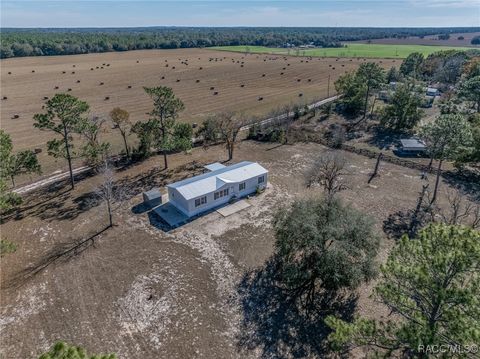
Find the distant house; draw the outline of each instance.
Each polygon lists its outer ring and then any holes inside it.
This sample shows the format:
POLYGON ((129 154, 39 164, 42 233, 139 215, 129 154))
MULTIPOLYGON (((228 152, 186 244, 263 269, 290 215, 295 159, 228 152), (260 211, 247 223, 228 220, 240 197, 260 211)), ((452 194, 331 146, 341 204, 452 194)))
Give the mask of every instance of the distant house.
POLYGON ((254 162, 245 161, 233 165, 227 166, 217 163, 205 166, 210 172, 167 185, 169 200, 176 208, 187 216, 191 217, 203 212, 227 203, 232 199, 246 196, 266 187, 267 183, 268 171, 259 164, 254 162))
POLYGON ((426 95, 429 96, 434 96, 432 97, 439 96, 439 90, 436 88, 431 87, 427 87, 426 91, 426 95))
POLYGON ((424 143, 423 142, 419 140, 414 138, 409 138, 411 139, 401 139, 400 142, 400 149, 402 153, 402 154, 406 154, 415 155, 422 154, 426 151, 426 147, 424 143))
POLYGON ((379 90, 378 97, 379 99, 384 101, 388 101, 389 100, 391 96, 389 91, 385 90, 381 90, 380 92, 379 90))

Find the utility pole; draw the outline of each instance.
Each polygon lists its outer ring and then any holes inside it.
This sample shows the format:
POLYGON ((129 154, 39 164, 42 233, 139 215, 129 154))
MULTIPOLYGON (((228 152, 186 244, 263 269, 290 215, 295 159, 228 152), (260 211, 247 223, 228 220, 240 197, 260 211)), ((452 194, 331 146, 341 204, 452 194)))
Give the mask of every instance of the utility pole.
POLYGON ((330 75, 328 75, 328 79, 327 92, 327 98, 331 97, 329 96, 330 82, 330 75))

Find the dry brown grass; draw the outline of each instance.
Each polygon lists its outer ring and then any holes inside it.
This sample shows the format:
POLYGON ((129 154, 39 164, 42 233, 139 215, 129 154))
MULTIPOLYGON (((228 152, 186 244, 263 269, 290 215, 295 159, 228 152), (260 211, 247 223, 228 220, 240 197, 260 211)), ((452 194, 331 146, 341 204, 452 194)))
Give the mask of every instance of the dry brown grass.
MULTIPOLYGON (((1 102, 1 128, 10 134, 16 149, 44 148, 40 158, 46 173, 65 168, 62 161, 56 163, 46 155, 45 144, 51 135, 33 128, 33 114, 41 112, 45 96, 50 98, 57 92, 67 92, 88 102, 96 115, 105 116, 115 107, 121 107, 130 112, 132 121, 144 120, 151 109, 151 102, 144 92, 142 86, 171 86, 186 106, 180 120, 199 123, 211 112, 228 110, 243 111, 251 115, 265 115, 275 108, 288 102, 299 101, 298 94, 303 92, 302 101, 308 102, 327 96, 327 79, 331 76, 330 95, 334 89, 333 83, 338 76, 357 67, 359 62, 348 59, 294 58, 278 56, 248 55, 200 49, 183 49, 179 50, 156 50, 65 56, 20 58, 1 60, 1 94, 9 99, 1 102), (331 64, 336 63, 344 67, 329 68, 331 64), (312 79, 308 81, 297 81, 297 79, 312 79), (12 119, 15 114, 19 117, 12 119)), ((114 152, 121 149, 120 137, 108 126, 103 137, 114 144, 114 152)), ((382 66, 389 67, 394 63, 384 59, 382 66)))

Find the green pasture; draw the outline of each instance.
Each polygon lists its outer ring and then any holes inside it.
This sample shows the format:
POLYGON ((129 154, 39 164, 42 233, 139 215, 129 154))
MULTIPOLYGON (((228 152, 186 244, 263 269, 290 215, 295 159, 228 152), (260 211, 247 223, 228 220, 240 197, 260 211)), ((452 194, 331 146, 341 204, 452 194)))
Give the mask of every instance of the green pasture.
POLYGON ((374 58, 397 58, 402 59, 407 57, 410 53, 419 52, 426 56, 435 52, 449 50, 467 50, 471 48, 463 47, 436 46, 414 45, 395 45, 373 44, 346 43, 345 47, 337 48, 290 49, 282 48, 272 48, 260 46, 225 46, 213 47, 209 49, 227 51, 271 54, 301 56, 326 57, 351 57, 374 58))

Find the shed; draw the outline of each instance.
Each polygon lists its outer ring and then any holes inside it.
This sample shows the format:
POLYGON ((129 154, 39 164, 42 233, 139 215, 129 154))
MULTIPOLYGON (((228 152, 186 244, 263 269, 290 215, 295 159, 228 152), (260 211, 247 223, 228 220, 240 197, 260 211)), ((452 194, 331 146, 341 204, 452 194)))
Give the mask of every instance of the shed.
POLYGON ((157 188, 152 188, 151 190, 144 192, 143 193, 143 199, 144 203, 151 207, 159 206, 162 202, 162 197, 159 189, 157 188))
POLYGON ((426 151, 426 147, 424 143, 418 139, 412 138, 408 139, 402 139, 400 140, 402 153, 409 154, 420 154, 425 152, 426 151))
POLYGON ((439 90, 436 88, 431 87, 427 87, 426 91, 426 95, 429 96, 439 96, 439 90))

